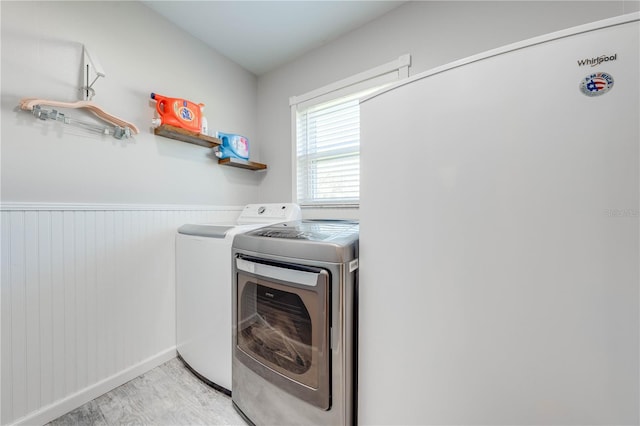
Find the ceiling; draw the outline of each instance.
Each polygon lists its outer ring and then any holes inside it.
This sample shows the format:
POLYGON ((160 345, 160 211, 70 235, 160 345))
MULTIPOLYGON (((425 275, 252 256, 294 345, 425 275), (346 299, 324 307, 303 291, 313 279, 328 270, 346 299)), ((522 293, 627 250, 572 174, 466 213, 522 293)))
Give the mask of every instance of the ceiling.
POLYGON ((176 25, 251 72, 260 75, 272 70, 307 52, 339 37, 377 18, 404 3, 404 1, 246 1, 178 1, 142 0, 145 4, 176 25))

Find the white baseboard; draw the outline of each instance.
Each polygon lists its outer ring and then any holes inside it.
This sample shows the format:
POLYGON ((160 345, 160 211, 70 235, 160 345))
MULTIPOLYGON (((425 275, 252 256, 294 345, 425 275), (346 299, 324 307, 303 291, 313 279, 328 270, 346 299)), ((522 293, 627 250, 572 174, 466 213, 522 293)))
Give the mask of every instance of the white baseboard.
POLYGON ((149 358, 118 373, 54 403, 44 407, 25 416, 15 421, 12 425, 43 425, 73 410, 115 388, 160 365, 176 357, 177 353, 175 347, 171 347, 149 358))

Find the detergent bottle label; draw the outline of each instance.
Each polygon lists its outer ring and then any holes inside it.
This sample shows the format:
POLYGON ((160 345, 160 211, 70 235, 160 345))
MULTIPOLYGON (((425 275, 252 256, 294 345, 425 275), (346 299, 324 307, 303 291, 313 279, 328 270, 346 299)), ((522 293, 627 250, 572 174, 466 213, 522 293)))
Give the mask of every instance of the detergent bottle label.
POLYGON ((180 117, 182 120, 190 122, 193 121, 194 117, 194 113, 188 106, 186 101, 185 100, 181 106, 179 102, 174 103, 174 109, 176 116, 180 117))

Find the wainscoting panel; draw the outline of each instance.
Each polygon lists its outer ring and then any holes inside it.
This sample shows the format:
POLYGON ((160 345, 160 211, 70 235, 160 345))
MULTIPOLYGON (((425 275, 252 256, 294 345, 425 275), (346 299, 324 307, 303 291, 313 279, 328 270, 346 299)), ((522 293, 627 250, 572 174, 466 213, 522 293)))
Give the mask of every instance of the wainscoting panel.
POLYGON ((175 351, 175 265, 174 238, 177 227, 185 223, 232 221, 239 215, 241 207, 16 204, 2 204, 1 221, 1 420, 2 424, 48 421, 50 416, 62 414, 69 404, 83 403, 82 391, 96 388, 97 383, 119 386, 118 378, 126 376, 125 372, 153 364, 154 357, 175 351), (59 407, 61 401, 67 401, 67 406, 59 407))

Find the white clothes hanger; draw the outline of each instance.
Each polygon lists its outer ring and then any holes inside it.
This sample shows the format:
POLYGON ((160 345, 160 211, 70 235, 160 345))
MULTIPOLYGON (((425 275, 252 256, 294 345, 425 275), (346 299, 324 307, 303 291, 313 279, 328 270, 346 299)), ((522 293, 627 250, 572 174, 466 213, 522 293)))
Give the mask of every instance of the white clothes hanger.
POLYGON ((134 124, 117 117, 107 112, 92 101, 84 101, 66 102, 33 98, 25 98, 20 101, 20 108, 23 110, 33 111, 35 106, 45 106, 75 109, 86 109, 88 110, 101 119, 110 123, 111 124, 125 128, 129 128, 133 134, 139 134, 139 129, 134 124))

